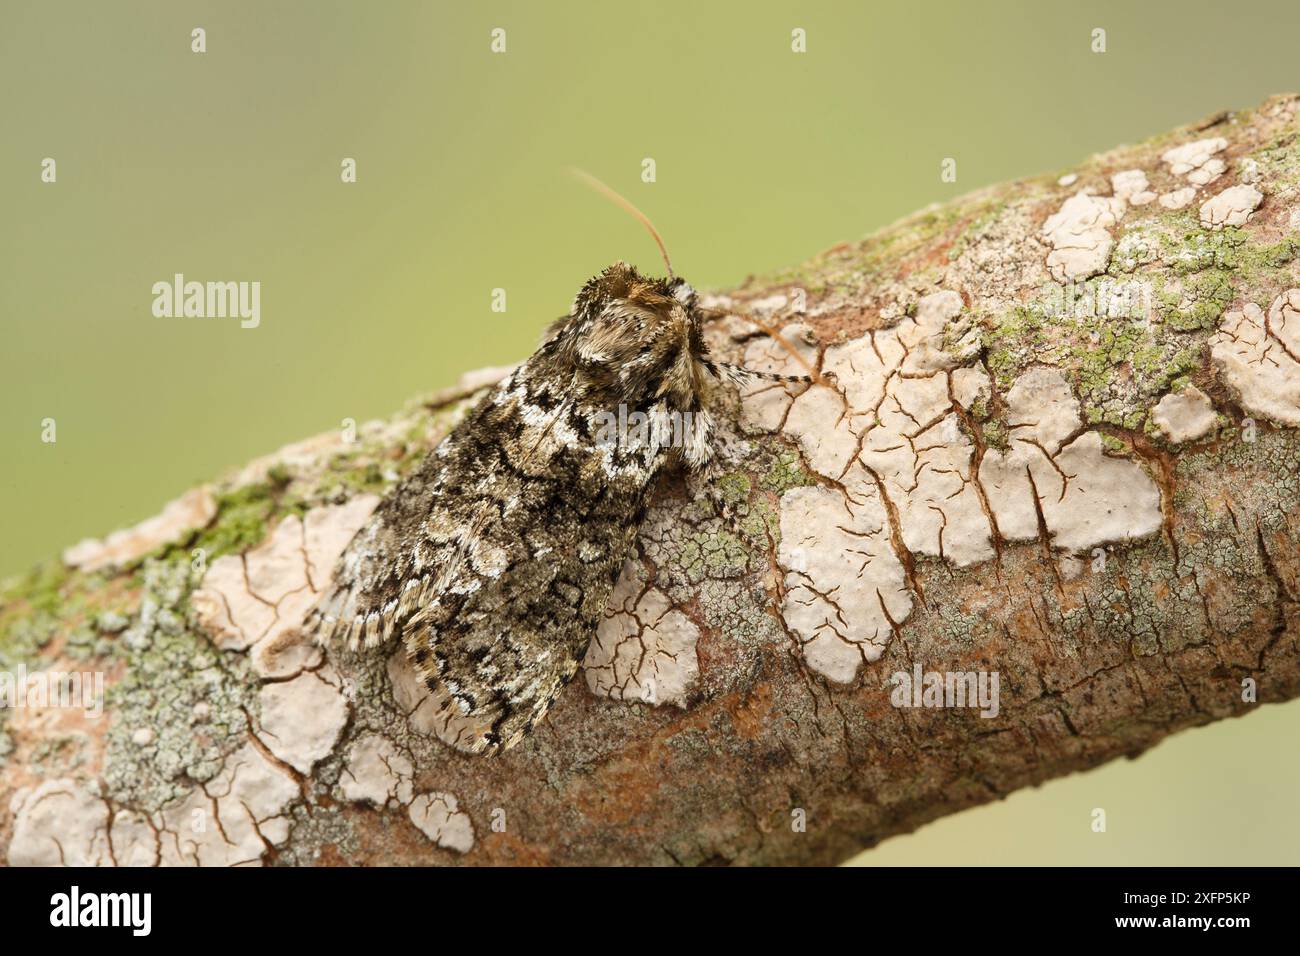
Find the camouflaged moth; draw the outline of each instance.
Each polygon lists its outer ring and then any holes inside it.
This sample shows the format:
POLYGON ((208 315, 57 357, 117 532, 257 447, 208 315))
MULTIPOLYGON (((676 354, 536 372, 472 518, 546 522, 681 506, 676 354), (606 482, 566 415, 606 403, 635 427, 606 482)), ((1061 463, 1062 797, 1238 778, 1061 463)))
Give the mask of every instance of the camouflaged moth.
POLYGON ((575 676, 643 519, 655 480, 670 468, 706 473, 712 459, 713 418, 708 407, 715 388, 755 375, 785 380, 713 360, 702 327, 708 316, 689 283, 676 276, 654 225, 621 197, 590 178, 591 184, 630 210, 649 230, 664 257, 667 278, 648 277, 619 261, 582 286, 568 315, 550 325, 538 350, 481 399, 415 470, 393 488, 339 559, 332 586, 308 621, 317 638, 370 647, 400 636, 410 660, 432 693, 439 738, 463 752, 492 753, 514 746, 541 720, 564 686, 575 676), (604 422, 618 409, 635 409, 648 425, 612 443, 597 436, 604 422))

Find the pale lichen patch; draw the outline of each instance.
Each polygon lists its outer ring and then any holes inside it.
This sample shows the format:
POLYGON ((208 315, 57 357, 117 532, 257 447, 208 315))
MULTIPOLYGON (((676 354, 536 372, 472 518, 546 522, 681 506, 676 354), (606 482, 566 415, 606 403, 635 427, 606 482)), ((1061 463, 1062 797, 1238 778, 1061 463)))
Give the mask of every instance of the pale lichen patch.
POLYGON ((644 702, 654 705, 673 704, 684 707, 691 689, 699 679, 699 667, 696 648, 700 630, 681 610, 674 608, 667 595, 657 588, 646 585, 636 562, 627 562, 616 586, 603 619, 583 661, 587 685, 593 694, 615 700, 644 702))
POLYGON ((1060 449, 1062 442, 1080 428, 1082 423, 1078 413, 1078 405, 1068 383, 1057 369, 1038 366, 1029 370, 1018 378, 1006 397, 1008 407, 1007 420, 1014 441, 1041 447, 1050 455, 1055 455, 1060 449))
POLYGON ((1163 153, 1161 157, 1173 175, 1183 177, 1196 186, 1204 186, 1227 170, 1226 163, 1217 154, 1223 151, 1228 145, 1227 140, 1221 137, 1215 137, 1195 141, 1171 149, 1163 153))
POLYGON ((781 498, 781 539, 778 561, 785 574, 782 616, 799 643, 808 666, 832 681, 845 682, 852 680, 861 664, 876 660, 882 654, 892 630, 892 621, 904 620, 912 609, 912 597, 906 586, 903 566, 892 548, 885 509, 873 488, 863 485, 861 500, 851 501, 834 489, 819 487, 793 488, 781 498))
POLYGON ((964 305, 962 298, 956 291, 941 290, 921 298, 917 304, 914 316, 899 323, 896 327, 897 340, 905 355, 900 370, 904 376, 927 374, 949 369, 972 354, 977 346, 973 336, 960 340, 953 346, 955 354, 946 347, 944 334, 950 323, 962 313, 964 305))
POLYGON ((1135 462, 1106 455, 1101 433, 1089 430, 1065 446, 1053 462, 1061 478, 1062 490, 1053 498, 1051 481, 1040 503, 1054 546, 1069 551, 1083 551, 1104 543, 1136 540, 1159 533, 1163 520, 1160 491, 1143 468, 1135 462))
POLYGON ((834 478, 840 478, 857 451, 859 442, 846 416, 845 404, 840 395, 829 387, 814 385, 806 390, 794 400, 786 417, 785 429, 787 433, 798 436, 805 460, 818 473, 834 478))
POLYGON ((156 866, 159 861, 161 845, 159 838, 160 834, 153 822, 142 812, 118 807, 114 813, 109 831, 110 843, 113 849, 112 858, 119 867, 156 866))
POLYGON ((107 803, 76 780, 62 778, 47 780, 35 787, 19 789, 11 799, 10 810, 14 818, 13 833, 7 850, 7 859, 10 866, 100 866, 112 863, 108 838, 109 807, 107 803))
MULTIPOLYGON (((194 813, 165 812, 166 830, 178 836, 174 844, 164 842, 163 863, 169 862, 170 850, 177 850, 182 859, 189 858, 200 864, 235 865, 259 861, 267 847, 282 844, 289 836, 289 819, 285 812, 300 795, 299 785, 288 773, 268 759, 252 745, 248 745, 227 759, 221 774, 202 789, 214 816, 200 832, 206 839, 195 838, 194 813)), ((201 803, 195 796, 190 807, 201 803)))
POLYGON ((339 784, 343 798, 353 802, 364 802, 379 807, 409 804, 413 797, 414 765, 408 756, 400 751, 389 739, 374 733, 366 733, 353 741, 347 749, 345 763, 339 784))
POLYGON ((411 821, 432 841, 442 847, 464 854, 473 848, 475 840, 473 825, 468 815, 459 809, 456 797, 447 793, 434 792, 417 795, 409 805, 408 811, 411 821))
MULTIPOLYGON (((790 386, 779 383, 756 380, 742 388, 742 423, 768 432, 776 430, 784 419, 793 399, 790 386)), ((789 370, 800 363, 793 362, 789 350, 768 336, 750 341, 745 351, 744 367, 757 371, 795 374, 789 370)), ((818 356, 818 351, 812 340, 811 330, 804 323, 794 323, 780 330, 781 339, 797 353, 804 363, 815 366, 818 356)))
POLYGON ((1175 210, 1185 208, 1194 200, 1197 191, 1195 187, 1185 187, 1160 195, 1159 204, 1166 209, 1175 210))
POLYGON ((1156 199, 1156 194, 1150 190, 1146 173, 1138 168, 1113 174, 1111 178, 1113 192, 1115 197, 1126 201, 1133 206, 1142 206, 1148 204, 1156 199))
POLYGON ((1063 283, 1087 278, 1105 271, 1115 241, 1108 230, 1123 216, 1127 203, 1123 198, 1094 196, 1083 190, 1065 201, 1058 212, 1049 217, 1042 228, 1042 234, 1052 247, 1046 261, 1047 269, 1055 280, 1063 283))
POLYGON ((129 866, 144 865, 245 865, 258 863, 268 848, 283 844, 289 836, 287 809, 300 795, 298 783, 249 744, 227 757, 219 774, 154 814, 120 806, 98 794, 95 783, 60 778, 18 791, 10 805, 16 821, 8 852, 9 865, 129 866))
POLYGON ((1065 380, 1056 369, 1036 368, 1023 375, 1007 395, 1011 445, 1006 451, 988 450, 983 460, 979 476, 1003 537, 1012 541, 1034 540, 1040 536, 1040 518, 1055 546, 1068 551, 1081 551, 1107 542, 1137 539, 1159 531, 1162 521, 1160 492, 1146 472, 1135 462, 1107 456, 1099 433, 1081 430, 1077 402, 1065 380))
POLYGON ((229 757, 218 776, 154 816, 153 824, 159 849, 160 865, 226 866, 258 865, 268 848, 283 844, 289 837, 288 807, 301 796, 298 785, 283 769, 271 763, 255 746, 247 745, 229 757))
POLYGON ((285 678, 320 663, 320 651, 301 634, 303 618, 328 587, 334 561, 379 501, 375 495, 361 495, 342 505, 326 506, 309 511, 303 520, 292 514, 280 522, 266 542, 245 553, 224 555, 211 564, 200 587, 190 598, 199 623, 219 648, 230 650, 249 650, 254 669, 265 678, 285 678))
POLYGON ((1300 426, 1300 289, 1291 289, 1274 298, 1267 313, 1254 303, 1247 303, 1242 309, 1229 311, 1223 317, 1219 332, 1210 340, 1211 354, 1225 381, 1239 396, 1243 407, 1248 411, 1285 425, 1300 426))
MULTIPOLYGON (((1139 539, 1160 530, 1163 515, 1159 490, 1139 463, 1113 456, 1098 433, 1085 430, 1078 400, 1058 369, 1034 366, 1015 379, 1005 397, 1007 448, 977 447, 970 433, 979 417, 970 410, 991 400, 994 385, 961 334, 961 298, 945 290, 921 299, 912 317, 825 350, 820 365, 829 378, 792 398, 786 389, 753 389, 743 398, 752 423, 764 423, 797 440, 804 462, 827 483, 788 490, 782 495, 777 563, 782 572, 782 617, 811 668, 831 680, 849 682, 863 663, 875 660, 912 610, 913 592, 906 560, 915 555, 933 556, 960 568, 991 559, 997 555, 996 539, 1029 542, 1046 532, 1055 548, 1072 553, 1107 542, 1139 539)), ((790 371, 790 360, 755 342, 750 345, 751 359, 762 358, 772 371, 790 371)))
POLYGON ((987 402, 991 396, 991 379, 983 366, 978 365, 954 369, 950 376, 952 396, 962 408, 969 411, 977 407, 980 403, 987 402))
POLYGON ((426 685, 421 681, 404 648, 399 648, 388 658, 387 671, 394 699, 404 716, 410 729, 421 736, 437 736, 440 730, 440 723, 436 717, 436 704, 426 685))
POLYGON ((279 759, 306 775, 319 760, 331 753, 347 721, 348 704, 329 668, 323 668, 319 671, 306 672, 289 681, 263 684, 259 697, 261 710, 260 736, 267 748, 279 759))
POLYGON ((1245 224, 1263 201, 1263 194, 1252 185, 1236 185, 1222 191, 1202 204, 1200 211, 1200 220, 1203 227, 1210 229, 1220 229, 1226 226, 1240 226, 1245 224))
POLYGON ((1202 438, 1214 428, 1217 418, 1212 402, 1201 390, 1192 385, 1188 385, 1182 389, 1164 396, 1152 411, 1152 422, 1166 439, 1176 445, 1202 438))

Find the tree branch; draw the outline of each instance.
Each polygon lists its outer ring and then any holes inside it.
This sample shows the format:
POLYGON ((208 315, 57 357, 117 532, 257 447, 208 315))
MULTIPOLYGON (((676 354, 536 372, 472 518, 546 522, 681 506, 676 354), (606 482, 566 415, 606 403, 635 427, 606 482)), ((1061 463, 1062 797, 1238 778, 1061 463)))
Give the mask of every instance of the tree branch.
POLYGON ((738 517, 729 522, 676 479, 661 487, 582 671, 531 737, 499 758, 466 757, 437 741, 417 683, 396 647, 358 655, 305 643, 298 625, 330 578, 334 560, 386 490, 439 440, 496 374, 490 370, 350 435, 325 435, 285 449, 175 503, 150 523, 76 548, 7 587, 0 613, 0 694, 0 842, 10 863, 828 863, 935 818, 1151 746, 1170 734, 1300 692, 1298 523, 1300 519, 1300 99, 1283 97, 1094 158, 1066 176, 1037 177, 965 196, 705 303, 725 314, 707 333, 719 356, 763 370, 799 373, 798 362, 738 316, 748 313, 781 330, 827 380, 809 388, 763 382, 722 400, 722 494, 738 517), (108 690, 101 715, 95 674, 108 690))

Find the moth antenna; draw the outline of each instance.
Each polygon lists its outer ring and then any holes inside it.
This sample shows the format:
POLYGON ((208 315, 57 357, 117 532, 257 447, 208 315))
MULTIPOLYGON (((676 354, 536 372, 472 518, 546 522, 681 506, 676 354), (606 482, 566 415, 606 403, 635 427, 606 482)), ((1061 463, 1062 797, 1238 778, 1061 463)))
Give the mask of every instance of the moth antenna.
MULTIPOLYGON (((775 329, 751 315, 730 310, 709 309, 711 313, 719 317, 734 315, 747 322, 771 338, 780 346, 806 370, 807 376, 776 376, 779 379, 802 382, 810 382, 824 386, 828 384, 820 373, 775 329)), ((761 377, 770 377, 775 373, 763 373, 746 370, 749 374, 761 377)))
MULTIPOLYGON (((667 249, 658 231, 649 218, 627 199, 597 178, 581 169, 571 168, 573 175, 585 184, 634 216, 648 231, 658 246, 670 279, 675 278, 667 249)), ((800 382, 814 382, 820 385, 826 384, 820 373, 789 344, 779 332, 750 315, 737 313, 727 313, 737 315, 771 337, 801 365, 807 370, 808 376, 777 376, 777 380, 786 380, 800 382)), ((773 377, 768 373, 750 373, 764 377, 773 377)))
POLYGON ((573 168, 572 173, 581 181, 594 190, 621 207, 641 222, 651 235, 658 247, 665 264, 669 279, 675 279, 667 249, 660 235, 649 218, 627 199, 595 177, 582 170, 573 168))
POLYGON ((811 384, 815 381, 810 375, 792 375, 754 370, 728 362, 717 362, 716 365, 726 373, 724 377, 733 383, 739 385, 744 379, 753 378, 785 383, 811 384))

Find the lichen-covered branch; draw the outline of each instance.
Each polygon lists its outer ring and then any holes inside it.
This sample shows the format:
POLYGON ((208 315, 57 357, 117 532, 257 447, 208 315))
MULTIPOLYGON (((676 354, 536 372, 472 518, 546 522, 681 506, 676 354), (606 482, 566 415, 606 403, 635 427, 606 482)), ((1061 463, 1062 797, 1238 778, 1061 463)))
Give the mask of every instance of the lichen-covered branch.
POLYGON ((179 501, 136 529, 79 545, 5 589, 0 626, 0 849, 9 863, 829 863, 928 820, 1152 745, 1171 733, 1300 694, 1300 99, 1287 96, 1094 158, 1075 170, 973 193, 704 303, 730 316, 708 328, 715 353, 762 370, 799 372, 799 362, 739 314, 779 327, 823 381, 808 388, 766 382, 721 398, 724 519, 713 501, 674 479, 662 485, 577 679, 530 738, 498 758, 461 755, 436 740, 423 688, 395 645, 358 654, 306 642, 300 623, 330 580, 335 559, 385 491, 440 439, 498 371, 487 370, 386 420, 291 446, 179 501))

